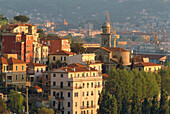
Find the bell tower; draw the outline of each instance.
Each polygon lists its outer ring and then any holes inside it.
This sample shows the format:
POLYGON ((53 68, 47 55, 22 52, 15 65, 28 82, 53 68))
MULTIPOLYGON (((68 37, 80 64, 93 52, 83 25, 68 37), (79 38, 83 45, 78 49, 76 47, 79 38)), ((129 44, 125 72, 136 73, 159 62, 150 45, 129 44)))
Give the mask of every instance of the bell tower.
POLYGON ((104 22, 103 26, 102 27, 101 40, 101 47, 111 47, 111 37, 110 28, 110 24, 108 22, 104 22))

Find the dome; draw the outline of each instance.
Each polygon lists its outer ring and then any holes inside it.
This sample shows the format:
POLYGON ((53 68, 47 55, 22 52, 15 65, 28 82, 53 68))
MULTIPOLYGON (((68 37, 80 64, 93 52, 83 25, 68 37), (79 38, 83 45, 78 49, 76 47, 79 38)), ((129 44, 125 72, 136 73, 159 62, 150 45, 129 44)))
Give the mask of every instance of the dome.
POLYGON ((110 29, 110 24, 106 21, 105 21, 102 27, 109 27, 110 29))

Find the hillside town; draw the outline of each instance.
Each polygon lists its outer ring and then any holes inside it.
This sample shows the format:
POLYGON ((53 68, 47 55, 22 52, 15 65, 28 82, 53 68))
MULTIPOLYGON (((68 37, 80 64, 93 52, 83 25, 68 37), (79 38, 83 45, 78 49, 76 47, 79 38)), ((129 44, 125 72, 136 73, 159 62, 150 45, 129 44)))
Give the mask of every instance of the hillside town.
MULTIPOLYGON (((155 32, 153 25, 151 25, 151 31, 146 33, 136 30, 121 31, 118 28, 119 25, 111 22, 108 15, 107 20, 103 22, 100 30, 93 30, 93 24, 87 23, 84 28, 75 29, 71 29, 63 31, 55 31, 55 23, 47 21, 46 25, 40 24, 31 24, 26 22, 16 23, 12 24, 8 23, 0 27, 0 106, 4 107, 0 109, 0 113, 13 113, 20 114, 24 113, 35 114, 35 113, 42 114, 118 114, 126 114, 159 114, 168 114, 169 112, 163 105, 169 106, 170 84, 169 76, 170 70, 170 42, 168 32, 155 32), (150 103, 157 103, 157 109, 153 109, 155 105, 150 103), (141 102, 141 107, 139 110, 139 105, 141 102), (149 102, 150 102, 149 108, 147 109, 149 102), (46 109, 50 112, 45 112, 46 109)), ((63 25, 67 26, 68 24, 65 19, 63 25)))

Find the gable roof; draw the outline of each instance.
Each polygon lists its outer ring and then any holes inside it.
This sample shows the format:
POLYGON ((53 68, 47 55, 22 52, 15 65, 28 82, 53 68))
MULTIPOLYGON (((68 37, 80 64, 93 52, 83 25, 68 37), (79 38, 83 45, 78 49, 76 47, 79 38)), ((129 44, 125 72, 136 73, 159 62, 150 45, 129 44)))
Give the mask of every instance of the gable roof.
POLYGON ((8 64, 8 60, 5 58, 1 56, 0 59, 0 64, 8 64))
POLYGON ((49 54, 50 55, 72 55, 77 53, 75 53, 63 50, 57 50, 59 51, 49 54))
POLYGON ((117 51, 126 52, 130 52, 128 50, 118 47, 108 47, 107 49, 111 51, 117 51))
POLYGON ((49 37, 41 38, 41 40, 69 40, 66 38, 64 38, 56 36, 54 37, 49 37))
POLYGON ((162 66, 162 65, 149 62, 142 62, 135 64, 135 67, 141 67, 154 66, 162 66))
POLYGON ((21 60, 17 59, 16 59, 12 57, 11 56, 8 60, 8 63, 11 64, 25 64, 27 63, 21 60))
POLYGON ((113 62, 119 63, 119 60, 115 58, 110 58, 110 60, 115 61, 113 62))

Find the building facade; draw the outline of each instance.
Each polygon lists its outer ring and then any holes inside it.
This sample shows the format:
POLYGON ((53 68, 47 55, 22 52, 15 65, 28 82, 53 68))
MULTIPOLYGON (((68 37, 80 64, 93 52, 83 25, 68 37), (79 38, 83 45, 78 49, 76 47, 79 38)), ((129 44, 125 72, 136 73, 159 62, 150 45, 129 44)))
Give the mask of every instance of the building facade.
POLYGON ((98 74, 98 71, 90 67, 85 66, 77 63, 78 67, 75 67, 75 64, 71 64, 71 65, 64 67, 59 68, 61 69, 52 70, 50 74, 51 78, 51 99, 52 105, 55 110, 58 114, 89 114, 96 114, 97 112, 98 107, 99 109, 98 102, 99 94, 101 93, 102 89, 102 75, 98 74))

